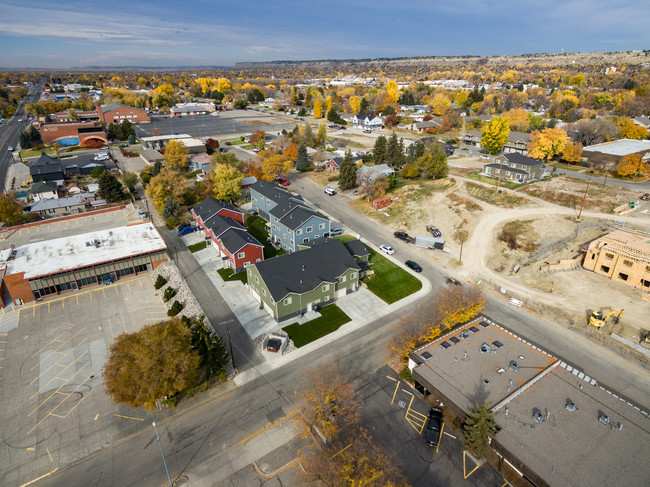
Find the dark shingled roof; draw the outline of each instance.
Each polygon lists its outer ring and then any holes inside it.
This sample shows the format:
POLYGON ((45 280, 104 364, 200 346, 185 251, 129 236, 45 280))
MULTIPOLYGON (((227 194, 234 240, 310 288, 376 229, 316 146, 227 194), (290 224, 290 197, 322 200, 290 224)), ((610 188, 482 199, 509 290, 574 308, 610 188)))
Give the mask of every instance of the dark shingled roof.
POLYGON ((48 174, 59 173, 63 174, 63 170, 62 165, 59 159, 52 158, 43 151, 41 155, 38 160, 31 164, 30 169, 30 173, 35 181, 39 180, 33 177, 35 176, 44 175, 48 174))
POLYGON ((245 232, 245 229, 238 222, 231 218, 220 215, 215 215, 206 222, 205 223, 206 228, 210 229, 214 234, 215 238, 220 238, 220 236, 230 228, 234 228, 241 232, 245 232))
POLYGON ((245 231, 237 230, 232 228, 221 235, 220 239, 224 247, 232 254, 234 254, 248 244, 257 245, 255 246, 264 247, 255 238, 245 231))
POLYGON ((228 202, 222 200, 218 200, 214 198, 208 198, 203 201, 194 207, 193 210, 197 216, 198 216, 205 222, 211 218, 218 213, 221 209, 226 209, 240 213, 243 213, 228 202))
POLYGON ((516 164, 530 166, 536 166, 543 165, 543 162, 523 155, 519 153, 508 153, 503 156, 510 162, 516 164))
POLYGON ((344 245, 348 250, 352 256, 359 256, 359 257, 371 254, 364 244, 359 240, 353 240, 344 243, 344 245))
MULTIPOLYGON (((528 173, 524 170, 507 166, 502 166, 502 169, 504 171, 508 171, 513 173, 527 175, 528 173)), ((485 167, 495 168, 496 169, 500 169, 501 165, 497 163, 489 163, 491 164, 486 164, 485 167)))
MULTIPOLYGON (((326 217, 319 215, 314 211, 304 207, 300 206, 296 206, 282 217, 279 221, 281 223, 289 229, 294 230, 301 226, 304 223, 314 216, 324 219, 326 219, 326 217)), ((275 208, 271 212, 274 216, 278 216, 274 212, 275 208)))
POLYGON ((304 294, 314 289, 323 283, 335 283, 339 277, 349 269, 361 270, 359 266, 352 257, 343 243, 336 239, 318 239, 313 242, 311 248, 288 254, 254 264, 269 290, 273 300, 277 302, 290 293, 304 294))

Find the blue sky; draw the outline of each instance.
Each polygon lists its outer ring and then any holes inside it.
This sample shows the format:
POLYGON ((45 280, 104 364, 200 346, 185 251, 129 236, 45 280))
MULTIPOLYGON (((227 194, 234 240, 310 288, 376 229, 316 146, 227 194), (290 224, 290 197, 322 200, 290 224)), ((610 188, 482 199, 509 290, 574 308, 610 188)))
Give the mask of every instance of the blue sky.
POLYGON ((401 2, 378 0, 277 1, 271 0, 222 1, 190 0, 182 2, 169 0, 88 0, 28 1, 0 0, 0 67, 18 68, 25 67, 60 68, 93 66, 230 65, 242 61, 362 58, 438 55, 487 55, 536 53, 620 51, 650 48, 650 11, 637 0, 466 0, 462 1, 416 0, 401 2))

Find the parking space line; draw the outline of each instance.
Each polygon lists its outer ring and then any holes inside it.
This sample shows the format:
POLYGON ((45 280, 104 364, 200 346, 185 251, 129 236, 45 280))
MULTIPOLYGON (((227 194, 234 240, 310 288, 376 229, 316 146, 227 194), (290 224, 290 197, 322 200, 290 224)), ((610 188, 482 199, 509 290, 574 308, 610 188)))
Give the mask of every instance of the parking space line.
POLYGON ((439 438, 439 440, 436 449, 436 453, 438 453, 441 441, 442 441, 442 436, 444 429, 445 424, 444 422, 442 423, 441 432, 439 438))
MULTIPOLYGON (((74 411, 81 402, 85 400, 94 389, 90 389, 87 394, 85 394, 82 398, 78 400, 75 404, 64 416, 56 415, 52 413, 50 413, 50 415, 63 419, 67 418, 68 415, 74 411)), ((57 407, 61 405, 63 403, 60 403, 57 407)), ((83 385, 84 384, 79 384, 79 386, 83 385)))
POLYGON ((126 419, 128 419, 140 421, 144 421, 144 419, 140 418, 126 416, 118 414, 114 414, 114 416, 126 419))
POLYGON ((391 404, 393 404, 395 397, 399 387, 400 383, 399 381, 396 381, 396 384, 394 392, 392 397, 391 404))

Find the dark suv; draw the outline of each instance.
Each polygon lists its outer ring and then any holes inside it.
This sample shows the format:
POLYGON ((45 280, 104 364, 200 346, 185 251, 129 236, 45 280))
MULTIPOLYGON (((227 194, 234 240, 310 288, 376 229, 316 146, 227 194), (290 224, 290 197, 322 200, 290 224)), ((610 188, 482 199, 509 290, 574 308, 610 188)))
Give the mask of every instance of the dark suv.
POLYGON ((399 231, 395 231, 397 232, 394 232, 394 237, 407 242, 411 244, 414 240, 415 239, 411 237, 405 232, 399 231))
POLYGON ((438 446, 440 439, 443 421, 443 416, 441 410, 435 408, 431 408, 428 416, 428 420, 427 427, 425 435, 425 440, 428 445, 432 447, 438 446))

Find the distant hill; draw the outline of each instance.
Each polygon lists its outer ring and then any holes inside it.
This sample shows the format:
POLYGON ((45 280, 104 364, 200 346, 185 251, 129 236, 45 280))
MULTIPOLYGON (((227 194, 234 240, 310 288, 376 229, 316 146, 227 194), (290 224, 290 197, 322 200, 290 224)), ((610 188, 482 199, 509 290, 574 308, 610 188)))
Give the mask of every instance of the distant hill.
POLYGON ((516 55, 484 56, 445 56, 390 58, 360 59, 350 59, 340 60, 336 59, 293 61, 243 62, 235 64, 234 69, 287 68, 298 68, 313 69, 334 68, 338 66, 369 66, 391 66, 395 67, 406 66, 447 66, 470 65, 501 66, 517 65, 526 66, 537 65, 550 67, 572 65, 584 66, 589 65, 614 65, 618 63, 629 65, 650 63, 650 51, 633 51, 598 53, 572 53, 550 54, 543 53, 516 55))

